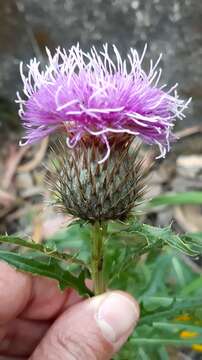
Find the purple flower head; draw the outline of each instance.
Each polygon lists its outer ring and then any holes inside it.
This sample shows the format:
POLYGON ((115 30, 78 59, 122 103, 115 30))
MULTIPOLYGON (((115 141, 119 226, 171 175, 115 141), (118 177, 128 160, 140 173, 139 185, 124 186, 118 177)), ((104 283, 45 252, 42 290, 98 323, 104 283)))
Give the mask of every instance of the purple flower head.
POLYGON ((23 91, 27 99, 22 99, 17 92, 17 101, 20 106, 19 113, 26 131, 22 144, 31 144, 60 129, 66 132, 68 147, 74 147, 82 137, 89 135, 97 137, 106 145, 106 154, 100 162, 104 162, 110 153, 110 144, 109 139, 112 135, 129 134, 133 136, 138 136, 147 143, 159 145, 160 150, 160 157, 164 157, 169 148, 169 143, 173 136, 172 129, 176 118, 182 119, 186 116, 182 113, 191 99, 186 102, 179 99, 176 90, 177 84, 165 91, 166 85, 157 87, 161 74, 161 69, 157 70, 161 55, 155 64, 151 60, 148 75, 142 68, 142 63, 146 50, 146 45, 140 57, 135 49, 131 49, 127 59, 122 60, 117 48, 113 45, 114 62, 109 54, 108 45, 104 45, 102 51, 97 51, 94 47, 86 54, 78 45, 71 47, 68 53, 63 49, 57 48, 53 57, 46 48, 49 63, 44 70, 40 70, 40 63, 35 58, 29 63, 27 77, 23 72, 23 65, 20 66, 21 74, 24 85, 23 91))

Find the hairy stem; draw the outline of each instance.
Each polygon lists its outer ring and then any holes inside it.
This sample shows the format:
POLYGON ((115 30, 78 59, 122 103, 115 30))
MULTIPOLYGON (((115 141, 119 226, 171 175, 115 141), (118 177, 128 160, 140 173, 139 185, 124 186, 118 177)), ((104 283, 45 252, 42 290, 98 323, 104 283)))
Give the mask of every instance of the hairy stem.
POLYGON ((92 226, 91 235, 91 271, 95 295, 103 294, 102 293, 106 291, 106 286, 104 276, 104 247, 105 243, 107 226, 106 223, 95 222, 92 226))

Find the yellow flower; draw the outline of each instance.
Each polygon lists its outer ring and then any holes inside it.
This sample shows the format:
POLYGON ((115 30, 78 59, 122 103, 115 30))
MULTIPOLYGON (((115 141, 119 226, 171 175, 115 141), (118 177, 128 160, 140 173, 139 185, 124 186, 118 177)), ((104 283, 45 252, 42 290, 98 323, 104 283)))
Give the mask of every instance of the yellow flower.
POLYGON ((194 344, 193 346, 192 344, 192 349, 195 351, 202 352, 202 344, 194 344))
POLYGON ((184 330, 184 331, 181 332, 180 335, 181 338, 190 338, 197 337, 199 334, 197 332, 193 332, 184 330))
POLYGON ((181 321, 187 321, 191 320, 191 317, 187 314, 183 314, 178 316, 174 319, 176 320, 181 321))
MULTIPOLYGON (((198 336, 200 335, 196 332, 184 330, 180 332, 180 337, 184 339, 188 339, 193 338, 198 336)), ((175 320, 180 321, 189 321, 193 319, 187 314, 183 314, 176 317, 175 320)), ((202 344, 193 344, 191 347, 194 351, 201 352, 202 352, 202 344)), ((194 322, 195 324, 200 323, 201 325, 201 322, 200 321, 194 322)))

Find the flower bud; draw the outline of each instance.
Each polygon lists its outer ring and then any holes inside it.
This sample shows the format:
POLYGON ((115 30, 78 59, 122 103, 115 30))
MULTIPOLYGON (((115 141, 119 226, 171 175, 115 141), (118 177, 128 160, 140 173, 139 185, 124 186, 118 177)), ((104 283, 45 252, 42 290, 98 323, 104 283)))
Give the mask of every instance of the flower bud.
POLYGON ((93 222, 105 220, 121 220, 125 219, 136 204, 138 204, 145 191, 145 186, 144 182, 148 172, 143 165, 143 161, 139 159, 139 146, 134 146, 132 137, 128 136, 122 136, 117 141, 117 137, 110 140, 111 154, 104 162, 98 160, 102 159, 105 151, 105 144, 92 137, 88 137, 81 140, 73 149, 67 149, 66 144, 60 142, 54 150, 54 170, 49 177, 49 183, 54 194, 55 204, 59 209, 78 218, 93 222))

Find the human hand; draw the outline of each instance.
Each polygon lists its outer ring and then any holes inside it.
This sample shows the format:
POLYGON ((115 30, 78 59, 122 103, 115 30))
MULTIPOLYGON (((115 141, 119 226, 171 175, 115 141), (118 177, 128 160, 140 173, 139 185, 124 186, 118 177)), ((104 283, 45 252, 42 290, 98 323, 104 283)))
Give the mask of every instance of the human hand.
POLYGON ((133 298, 128 294, 118 291, 109 292, 93 298, 84 300, 72 289, 68 289, 62 293, 58 288, 56 282, 42 277, 33 277, 16 271, 5 263, 1 262, 0 265, 0 359, 25 360, 23 359, 36 360, 78 360, 107 360, 111 358, 115 352, 119 350, 131 333, 139 317, 139 309, 137 304, 133 298))

